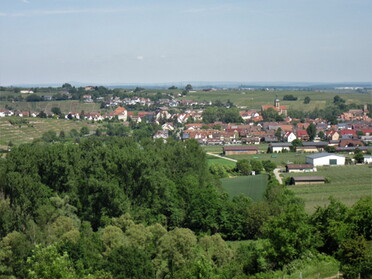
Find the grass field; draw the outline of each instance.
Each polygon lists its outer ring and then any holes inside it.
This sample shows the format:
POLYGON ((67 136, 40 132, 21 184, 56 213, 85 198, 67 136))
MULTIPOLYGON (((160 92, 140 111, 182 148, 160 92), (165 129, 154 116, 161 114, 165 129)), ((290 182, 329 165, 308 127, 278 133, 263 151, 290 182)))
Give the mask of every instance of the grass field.
POLYGON ((0 101, 0 109, 5 109, 6 105, 10 106, 13 110, 24 111, 38 112, 43 111, 50 112, 53 107, 59 107, 62 113, 66 114, 70 112, 76 112, 80 113, 81 111, 88 112, 100 112, 100 104, 96 103, 84 103, 77 100, 67 100, 65 101, 55 101, 45 102, 47 101, 39 102, 13 102, 15 103, 10 102, 0 101))
MULTIPOLYGON (((219 145, 202 145, 202 147, 205 151, 206 152, 221 154, 223 153, 223 146, 219 145)), ((258 147, 259 151, 261 151, 266 152, 268 148, 269 144, 267 143, 262 143, 258 145, 251 145, 257 147, 258 147)), ((246 146, 250 146, 248 145, 243 145, 246 146)), ((228 144, 227 146, 229 146, 228 144)))
POLYGON ((208 165, 210 166, 212 164, 219 164, 228 166, 233 167, 235 167, 236 163, 232 161, 220 158, 219 158, 212 156, 207 156, 208 165))
POLYGON ((287 106, 288 109, 311 111, 317 108, 321 109, 332 103, 334 96, 338 95, 345 99, 347 104, 351 103, 360 104, 371 103, 371 94, 346 93, 338 92, 320 91, 322 92, 312 91, 264 91, 232 90, 227 90, 225 91, 214 91, 208 92, 198 91, 194 93, 190 93, 184 98, 200 101, 214 101, 219 100, 223 102, 229 100, 236 105, 245 106, 249 109, 259 109, 263 105, 269 105, 273 104, 276 94, 281 101, 281 104, 287 106), (293 95, 299 99, 296 101, 283 101, 283 95, 293 95), (311 101, 308 105, 303 104, 303 100, 307 96, 311 97, 311 101))
POLYGON ((227 178, 221 179, 223 189, 228 193, 230 197, 233 197, 242 194, 246 195, 257 201, 262 199, 267 186, 268 180, 268 175, 263 175, 249 176, 243 176, 232 178, 227 178))
POLYGON ((305 158, 308 154, 297 153, 293 152, 286 152, 288 153, 262 154, 255 154, 235 155, 231 155, 227 157, 235 159, 237 160, 246 159, 252 160, 250 159, 265 160, 270 160, 275 163, 279 166, 285 166, 288 162, 296 163, 300 164, 305 163, 305 158))
MULTIPOLYGON (((24 124, 22 126, 9 124, 9 119, 13 119, 6 117, 4 118, 0 118, 0 145, 7 145, 10 141, 14 144, 19 144, 31 142, 35 139, 41 137, 43 133, 49 130, 53 130, 57 132, 57 135, 61 131, 68 132, 72 129, 80 130, 83 126, 87 126, 90 130, 94 130, 97 128, 97 124, 93 124, 86 122, 53 119, 31 118, 22 118, 29 121, 28 125, 24 124)), ((13 118, 15 119, 21 119, 19 118, 13 118)))
POLYGON ((219 145, 201 145, 202 149, 206 152, 220 154, 223 152, 223 146, 219 145))
POLYGON ((324 167, 318 167, 318 171, 312 174, 306 173, 283 174, 284 178, 291 176, 323 176, 329 178, 330 182, 329 184, 299 185, 288 186, 290 190, 294 191, 296 195, 302 198, 305 202, 306 211, 312 214, 317 206, 323 206, 329 203, 328 199, 330 195, 346 204, 346 205, 351 206, 362 197, 372 195, 372 168, 368 165, 352 165, 350 166, 324 167))

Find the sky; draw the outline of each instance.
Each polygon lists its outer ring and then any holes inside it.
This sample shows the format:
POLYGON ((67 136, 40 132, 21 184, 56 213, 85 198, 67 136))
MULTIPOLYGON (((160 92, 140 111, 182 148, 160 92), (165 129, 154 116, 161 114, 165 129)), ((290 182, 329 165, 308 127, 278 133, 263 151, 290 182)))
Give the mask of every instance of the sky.
POLYGON ((191 81, 289 82, 372 82, 372 0, 366 0, 170 0, 0 0, 0 85, 6 86, 20 84, 43 84, 73 82, 104 84, 143 83, 157 83, 191 81))

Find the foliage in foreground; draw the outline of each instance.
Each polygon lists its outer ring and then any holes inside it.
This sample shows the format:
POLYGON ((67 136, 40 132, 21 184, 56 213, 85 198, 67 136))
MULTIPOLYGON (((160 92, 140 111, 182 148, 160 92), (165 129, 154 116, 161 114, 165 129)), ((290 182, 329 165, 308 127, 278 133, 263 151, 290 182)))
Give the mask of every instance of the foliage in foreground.
POLYGON ((371 258, 367 241, 371 241, 372 197, 362 199, 350 209, 332 198, 328 207, 319 207, 312 217, 305 213, 303 202, 290 191, 270 177, 269 184, 263 201, 255 203, 246 196, 238 196, 231 200, 227 195, 219 191, 218 182, 211 174, 206 163, 205 155, 195 141, 166 143, 149 141, 137 143, 133 140, 111 137, 83 139, 80 144, 63 143, 23 145, 13 149, 0 165, 0 187, 4 197, 0 201, 0 271, 4 278, 117 278, 280 278, 285 274, 290 274, 330 264, 333 270, 340 261, 341 268, 347 278, 354 278, 357 274, 367 279, 371 271, 371 258), (250 243, 233 250, 226 245, 225 239, 254 239, 250 243))

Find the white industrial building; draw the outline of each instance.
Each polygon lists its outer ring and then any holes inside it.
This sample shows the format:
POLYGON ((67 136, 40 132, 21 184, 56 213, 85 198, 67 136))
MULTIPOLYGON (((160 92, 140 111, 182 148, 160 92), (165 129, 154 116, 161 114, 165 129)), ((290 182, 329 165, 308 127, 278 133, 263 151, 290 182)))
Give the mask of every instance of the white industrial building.
POLYGON ((306 163, 308 164, 312 164, 315 166, 328 166, 345 165, 345 156, 333 154, 334 153, 317 153, 307 156, 306 157, 306 163))

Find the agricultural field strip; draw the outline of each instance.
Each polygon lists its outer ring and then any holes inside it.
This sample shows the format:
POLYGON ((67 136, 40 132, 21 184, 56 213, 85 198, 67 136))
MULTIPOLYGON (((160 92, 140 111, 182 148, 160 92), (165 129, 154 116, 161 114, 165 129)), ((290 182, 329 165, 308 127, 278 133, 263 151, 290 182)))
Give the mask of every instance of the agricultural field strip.
POLYGON ((372 195, 372 169, 367 165, 352 166, 324 167, 318 167, 318 172, 314 173, 283 173, 284 178, 291 176, 312 176, 310 175, 324 176, 330 179, 330 184, 308 185, 298 185, 288 186, 294 193, 305 201, 305 207, 308 213, 312 213, 317 206, 324 206, 329 203, 328 196, 332 196, 349 206, 351 206, 362 197, 372 195))

